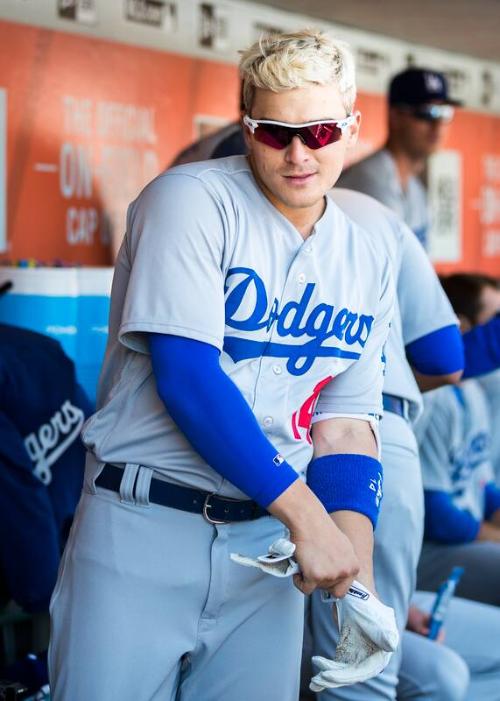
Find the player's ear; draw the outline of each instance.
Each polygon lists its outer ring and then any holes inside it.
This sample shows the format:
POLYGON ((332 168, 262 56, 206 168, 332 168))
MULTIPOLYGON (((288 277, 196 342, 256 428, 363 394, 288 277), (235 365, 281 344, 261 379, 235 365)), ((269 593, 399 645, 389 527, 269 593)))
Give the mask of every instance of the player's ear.
POLYGON ((359 110, 355 110, 353 114, 355 118, 352 124, 348 127, 346 135, 346 147, 350 148, 354 147, 357 142, 358 137, 361 123, 361 114, 359 110))
POLYGON ((252 148, 252 136, 250 131, 248 127, 242 123, 241 122, 241 126, 243 133, 244 140, 247 148, 248 152, 251 152, 252 148))

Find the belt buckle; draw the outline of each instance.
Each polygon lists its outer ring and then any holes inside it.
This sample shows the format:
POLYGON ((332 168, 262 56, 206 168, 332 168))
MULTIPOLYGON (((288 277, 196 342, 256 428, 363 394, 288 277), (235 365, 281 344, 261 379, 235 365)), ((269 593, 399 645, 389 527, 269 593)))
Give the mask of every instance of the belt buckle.
POLYGON ((209 523, 213 525, 220 525, 228 523, 230 521, 214 519, 210 517, 208 511, 213 505, 209 503, 211 498, 214 496, 216 496, 215 493, 209 493, 205 498, 202 513, 203 518, 209 523))

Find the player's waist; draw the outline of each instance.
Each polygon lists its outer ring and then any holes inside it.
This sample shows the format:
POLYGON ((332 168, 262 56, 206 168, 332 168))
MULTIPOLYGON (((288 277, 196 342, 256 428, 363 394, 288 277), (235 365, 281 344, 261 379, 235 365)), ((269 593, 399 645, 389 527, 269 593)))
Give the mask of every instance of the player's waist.
MULTIPOLYGON (((204 519, 210 523, 217 524, 254 520, 263 516, 268 516, 269 512, 258 505, 255 501, 247 499, 235 499, 199 489, 178 485, 152 476, 146 495, 139 495, 140 484, 139 471, 144 468, 139 467, 132 488, 131 499, 137 498, 143 501, 145 497, 148 502, 167 507, 202 515, 204 519)), ((125 469, 106 462, 100 473, 95 480, 95 486, 121 494, 125 477, 125 469)))
POLYGON ((394 413, 408 421, 410 421, 411 415, 411 401, 406 398, 387 393, 383 393, 383 407, 384 411, 388 411, 394 413))

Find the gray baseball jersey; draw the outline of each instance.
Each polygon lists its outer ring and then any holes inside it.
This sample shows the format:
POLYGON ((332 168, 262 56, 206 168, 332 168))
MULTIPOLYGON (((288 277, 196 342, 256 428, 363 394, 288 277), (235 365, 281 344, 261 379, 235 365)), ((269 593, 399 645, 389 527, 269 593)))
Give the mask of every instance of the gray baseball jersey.
POLYGON ((327 410, 342 414, 380 414, 383 377, 382 351, 393 311, 394 289, 388 257, 380 243, 355 224, 328 198, 326 209, 307 240, 266 199, 255 182, 245 157, 235 157, 181 166, 164 173, 147 187, 129 209, 126 235, 117 260, 112 292, 109 340, 100 384, 98 412, 87 422, 83 434, 85 444, 102 462, 150 465, 170 481, 242 499, 242 493, 201 459, 177 428, 157 394, 148 351, 147 332, 179 335, 215 345, 221 352, 221 366, 239 388, 272 443, 302 476, 313 453, 309 430, 315 404, 322 389, 331 383, 327 410))
MULTIPOLYGON (((485 393, 488 403, 492 426, 498 426, 500 423, 500 369, 478 378, 478 380, 485 393)), ((491 460, 497 484, 500 485, 500 431, 491 431, 491 460)))
POLYGON ((443 387, 433 391, 429 399, 425 398, 423 422, 424 431, 417 430, 421 458, 424 488, 430 490, 439 490, 449 493, 455 506, 459 509, 469 511, 478 521, 484 518, 484 485, 493 480, 493 472, 490 459, 490 428, 487 403, 480 385, 474 380, 467 380, 457 387, 443 387), (430 419, 425 421, 427 411, 430 419))
POLYGON ((406 345, 443 327, 459 323, 423 248, 401 218, 366 195, 350 190, 335 187, 329 194, 342 210, 358 224, 364 227, 373 239, 382 243, 391 261, 397 288, 397 297, 390 332, 385 349, 386 363, 384 383, 384 392, 407 399, 410 403, 410 417, 415 421, 421 409, 421 395, 405 356, 406 345))
POLYGON ((426 191, 420 180, 412 175, 409 179, 404 189, 401 184, 395 162, 388 149, 381 149, 355 164, 342 173, 337 183, 339 187, 352 189, 370 195, 387 206, 398 214, 413 231, 422 244, 425 244, 429 227, 429 214, 426 191))
MULTIPOLYGON (((438 329, 456 323, 456 316, 422 247, 414 235, 398 216, 372 198, 358 192, 335 188, 329 194, 346 214, 367 230, 372 238, 383 243, 393 266, 397 289, 397 302, 385 351, 386 363, 384 391, 409 400, 411 418, 417 417, 421 404, 421 397, 405 355, 405 345, 438 329)), ((394 413, 386 412, 381 422, 380 431, 384 472, 384 496, 375 535, 374 567, 377 589, 382 599, 394 608, 400 633, 405 627, 409 602, 415 587, 416 567, 421 547, 423 528, 423 496, 417 446, 410 423, 394 413)), ((322 692, 325 701, 391 701, 395 698, 401 654, 400 649, 382 673, 366 683, 322 692)), ((314 653, 330 656, 336 642, 330 611, 321 600, 321 595, 312 595, 311 607, 314 653)), ((328 387, 320 399, 318 409, 322 408, 328 392, 328 387)))

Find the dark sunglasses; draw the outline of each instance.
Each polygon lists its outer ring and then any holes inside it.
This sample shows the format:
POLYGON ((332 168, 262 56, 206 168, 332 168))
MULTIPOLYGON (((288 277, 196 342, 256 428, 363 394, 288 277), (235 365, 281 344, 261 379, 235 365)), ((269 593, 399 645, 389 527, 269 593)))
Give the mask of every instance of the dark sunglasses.
POLYGON ((453 118, 455 110, 453 106, 446 104, 426 104, 415 106, 405 105, 398 105, 399 109, 410 114, 417 119, 425 121, 435 121, 440 120, 444 122, 450 122, 453 118))
POLYGON ((284 149, 289 145, 294 137, 298 136, 307 147, 315 150, 339 141, 342 137, 343 131, 354 122, 355 116, 351 115, 341 120, 321 120, 297 124, 292 124, 270 120, 255 120, 246 115, 243 118, 243 122, 251 132, 256 140, 275 149, 284 149))

